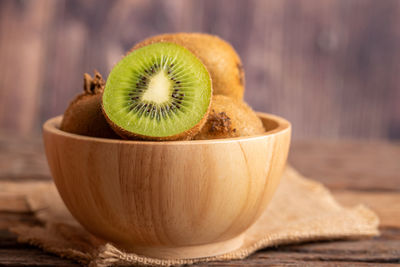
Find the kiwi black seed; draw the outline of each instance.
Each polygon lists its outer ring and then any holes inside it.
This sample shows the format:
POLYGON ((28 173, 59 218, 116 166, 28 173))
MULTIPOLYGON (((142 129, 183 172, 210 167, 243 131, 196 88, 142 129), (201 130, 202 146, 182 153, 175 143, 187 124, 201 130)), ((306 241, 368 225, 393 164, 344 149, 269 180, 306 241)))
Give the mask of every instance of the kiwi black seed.
POLYGON ((186 140, 198 133, 205 122, 210 105, 212 92, 212 83, 208 71, 199 59, 187 49, 177 44, 162 42, 145 46, 132 52, 123 58, 112 70, 106 84, 103 96, 103 112, 113 129, 121 136, 128 139, 161 140, 186 140))

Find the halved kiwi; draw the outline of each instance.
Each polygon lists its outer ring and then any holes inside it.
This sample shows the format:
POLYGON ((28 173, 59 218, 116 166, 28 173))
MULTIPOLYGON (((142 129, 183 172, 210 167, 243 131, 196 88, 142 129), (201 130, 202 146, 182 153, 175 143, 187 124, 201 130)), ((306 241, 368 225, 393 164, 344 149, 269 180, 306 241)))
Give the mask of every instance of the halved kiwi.
POLYGON ((67 132, 86 136, 119 139, 119 137, 111 128, 104 117, 101 108, 101 99, 105 83, 101 75, 96 70, 93 77, 86 73, 84 75, 84 92, 75 97, 75 98, 69 105, 64 114, 60 129, 67 132))
POLYGON ((266 132, 260 119, 256 114, 244 101, 233 99, 229 97, 221 95, 215 95, 213 98, 210 112, 206 123, 199 133, 193 139, 202 140, 237 137, 244 136, 248 136, 261 134, 266 132))
POLYGON ((103 102, 102 106, 105 116, 112 127, 122 138, 133 139, 158 140, 187 140, 199 132, 206 120, 211 101, 212 89, 212 82, 208 71, 199 59, 187 49, 177 44, 162 42, 142 47, 126 55, 112 70, 107 80, 103 95, 103 102))
POLYGON ((156 42, 169 42, 184 46, 197 56, 207 68, 211 76, 213 85, 213 93, 216 95, 225 95, 237 99, 242 100, 243 98, 245 83, 245 77, 241 60, 234 48, 227 42, 217 36, 203 33, 170 33, 153 36, 144 40, 134 46, 131 51, 156 42))

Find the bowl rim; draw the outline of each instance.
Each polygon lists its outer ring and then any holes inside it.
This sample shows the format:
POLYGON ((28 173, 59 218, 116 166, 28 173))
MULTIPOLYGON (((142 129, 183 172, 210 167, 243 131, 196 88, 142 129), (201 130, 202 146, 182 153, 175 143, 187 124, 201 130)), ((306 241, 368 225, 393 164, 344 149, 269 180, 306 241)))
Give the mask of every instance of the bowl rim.
POLYGON ((274 121, 277 125, 276 127, 262 134, 242 137, 226 138, 221 139, 199 140, 171 141, 150 141, 136 140, 114 139, 95 137, 85 136, 66 132, 59 129, 62 119, 63 115, 56 116, 49 119, 43 124, 42 128, 44 133, 50 133, 53 135, 62 136, 66 138, 78 140, 83 140, 100 143, 135 144, 167 145, 168 144, 181 145, 194 144, 192 145, 207 144, 226 143, 242 141, 247 141, 259 139, 262 139, 268 136, 269 137, 291 131, 291 123, 287 120, 279 116, 267 113, 260 112, 256 112, 261 119, 265 119, 274 121))

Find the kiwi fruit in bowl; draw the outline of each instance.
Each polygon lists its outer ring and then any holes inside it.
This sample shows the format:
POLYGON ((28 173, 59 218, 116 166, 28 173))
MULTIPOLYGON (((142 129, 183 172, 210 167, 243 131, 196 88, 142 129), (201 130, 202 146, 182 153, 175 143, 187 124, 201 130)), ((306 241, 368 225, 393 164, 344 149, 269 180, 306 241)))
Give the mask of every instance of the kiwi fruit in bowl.
MULTIPOLYGON (((60 131, 61 116, 48 120, 43 127, 43 136, 48 163, 57 188, 66 206, 77 221, 92 234, 128 252, 160 259, 181 258, 200 258, 225 253, 239 248, 243 243, 243 232, 254 224, 263 212, 277 187, 286 160, 290 137, 290 123, 282 118, 267 114, 256 114, 242 99, 243 87, 238 91, 229 85, 229 79, 236 79, 228 63, 226 77, 222 77, 223 65, 218 76, 212 65, 207 66, 197 53, 183 44, 164 40, 139 46, 127 54, 112 68, 105 83, 97 72, 94 77, 85 74, 85 92, 72 102, 65 114, 61 128, 81 135, 98 136, 99 132, 107 130, 109 136, 121 137, 128 140, 113 140, 81 136, 60 131), (218 89, 232 96, 213 94, 213 79, 225 80, 225 86, 218 89), (255 138, 233 138, 256 134, 255 138), (197 140, 227 138, 223 140, 199 141, 197 140), (265 134, 263 123, 270 133, 265 134)), ((210 61, 223 53, 216 48, 205 53, 210 61)), ((208 45, 205 37, 199 47, 208 45)), ((232 59, 218 59, 226 62, 232 59)))
POLYGON ((116 133, 126 139, 157 140, 189 140, 198 133, 206 121, 211 102, 212 92, 212 82, 208 71, 201 61, 187 49, 175 43, 161 42, 147 45, 133 51, 120 60, 111 71, 106 83, 102 99, 102 110, 107 120, 116 133))
POLYGON ((64 114, 61 124, 60 129, 67 132, 75 134, 93 137, 120 139, 118 135, 114 132, 107 122, 101 110, 102 94, 105 83, 101 75, 96 70, 93 77, 86 73, 84 75, 84 88, 83 93, 77 95, 69 105, 64 114))
POLYGON ((226 96, 220 95, 213 96, 211 109, 206 123, 199 133, 193 139, 200 140, 228 138, 263 134, 265 131, 262 122, 255 112, 242 100, 236 100, 226 96))
POLYGON ((149 38, 135 45, 131 50, 134 50, 152 43, 163 42, 172 42, 184 46, 193 53, 201 60, 208 70, 211 76, 213 87, 213 92, 215 95, 219 94, 229 96, 235 99, 243 99, 245 79, 241 60, 234 48, 229 43, 214 35, 199 33, 171 33, 167 34, 157 35, 149 38))

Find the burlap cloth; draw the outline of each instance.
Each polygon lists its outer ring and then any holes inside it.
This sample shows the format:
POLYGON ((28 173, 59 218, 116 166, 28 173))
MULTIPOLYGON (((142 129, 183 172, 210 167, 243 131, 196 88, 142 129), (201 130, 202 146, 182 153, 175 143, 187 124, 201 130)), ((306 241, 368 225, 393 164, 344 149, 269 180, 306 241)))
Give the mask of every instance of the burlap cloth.
POLYGON ((21 205, 17 205, 14 201, 24 201, 28 210, 33 211, 35 215, 43 224, 38 226, 31 226, 23 224, 11 227, 10 230, 18 235, 18 240, 23 243, 27 243, 40 247, 44 250, 91 266, 132 265, 156 265, 165 266, 170 265, 191 264, 200 262, 242 259, 259 249, 272 246, 318 240, 349 239, 363 238, 378 235, 378 229, 379 219, 372 211, 361 205, 350 208, 344 208, 335 201, 329 191, 321 184, 304 178, 289 166, 285 171, 280 185, 271 203, 258 221, 245 232, 245 238, 242 246, 237 250, 217 256, 191 259, 161 260, 124 252, 112 245, 96 238, 84 230, 72 217, 62 202, 53 183, 49 182, 40 182, 22 183, 4 182, 0 183, 0 210, 27 212, 21 205))

